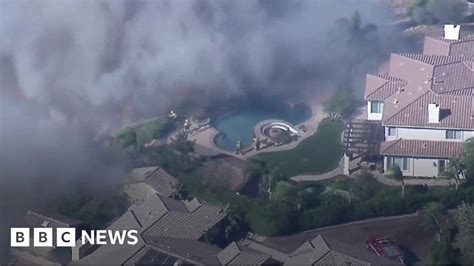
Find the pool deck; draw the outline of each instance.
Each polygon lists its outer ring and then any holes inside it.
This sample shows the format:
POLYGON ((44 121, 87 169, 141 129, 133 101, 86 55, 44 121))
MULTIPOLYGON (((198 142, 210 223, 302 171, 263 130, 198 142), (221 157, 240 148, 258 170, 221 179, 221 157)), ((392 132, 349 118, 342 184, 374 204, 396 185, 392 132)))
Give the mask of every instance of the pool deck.
POLYGON ((305 125, 307 129, 306 132, 300 132, 299 136, 297 140, 287 144, 279 146, 272 146, 266 147, 264 146, 257 152, 253 146, 244 149, 244 154, 238 154, 221 148, 216 145, 214 141, 215 137, 220 133, 216 128, 209 126, 201 130, 193 130, 187 140, 195 142, 195 149, 198 154, 207 155, 225 154, 239 158, 246 159, 260 153, 280 151, 289 150, 295 148, 301 141, 314 134, 317 130, 319 123, 326 117, 321 104, 316 105, 310 105, 313 115, 306 121, 294 126, 297 128, 302 125, 305 125))

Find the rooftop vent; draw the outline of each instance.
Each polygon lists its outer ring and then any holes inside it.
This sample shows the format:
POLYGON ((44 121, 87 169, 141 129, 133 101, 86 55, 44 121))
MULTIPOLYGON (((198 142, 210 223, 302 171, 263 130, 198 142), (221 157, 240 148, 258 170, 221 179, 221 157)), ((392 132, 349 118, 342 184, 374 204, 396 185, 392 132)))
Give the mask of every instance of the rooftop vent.
POLYGON ((440 107, 438 104, 432 103, 428 105, 428 113, 429 119, 428 123, 439 123, 440 121, 440 107))
POLYGON ((460 25, 457 25, 448 24, 444 25, 444 38, 447 40, 459 40, 460 36, 460 25))

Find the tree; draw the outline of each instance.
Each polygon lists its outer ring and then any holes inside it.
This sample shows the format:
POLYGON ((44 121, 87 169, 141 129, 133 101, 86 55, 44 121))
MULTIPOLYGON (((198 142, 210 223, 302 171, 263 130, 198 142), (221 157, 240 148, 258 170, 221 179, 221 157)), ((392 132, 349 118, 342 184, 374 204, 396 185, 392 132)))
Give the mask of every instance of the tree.
POLYGON ((439 243, 441 240, 441 236, 443 232, 442 227, 443 220, 444 220, 447 213, 447 208, 446 210, 445 206, 437 202, 430 202, 424 207, 423 212, 423 220, 422 224, 424 228, 428 230, 435 231, 437 235, 436 237, 439 243))
POLYGON ((188 192, 187 192, 183 183, 184 182, 178 181, 176 184, 172 185, 173 190, 174 190, 171 196, 172 198, 180 200, 184 200, 188 198, 188 192))
POLYGON ((474 207, 464 202, 457 208, 455 215, 455 222, 459 232, 456 237, 454 245, 459 248, 462 254, 463 262, 467 264, 471 264, 474 263, 474 207))
POLYGON ((283 181, 287 180, 286 176, 285 176, 280 172, 279 168, 275 168, 271 170, 268 169, 266 161, 256 157, 253 157, 247 160, 247 164, 244 173, 251 179, 260 179, 260 195, 264 195, 270 197, 273 192, 275 186, 278 181, 283 181))
POLYGON ((461 180, 459 178, 458 173, 465 170, 462 162, 460 159, 454 158, 450 159, 443 173, 441 173, 441 177, 449 179, 453 179, 454 177, 456 190, 458 189, 458 186, 461 180))
POLYGON ((264 175, 269 173, 269 172, 266 166, 266 162, 265 161, 255 157, 251 157, 251 158, 247 160, 246 169, 244 170, 245 174, 251 177, 260 177, 264 175))
POLYGON ((243 210, 230 206, 228 203, 225 208, 227 214, 225 224, 224 235, 227 243, 238 238, 243 238, 248 231, 248 226, 244 218, 245 214, 241 211, 243 210))
POLYGON ((445 232, 441 237, 441 241, 435 240, 431 242, 430 247, 430 254, 431 264, 436 265, 451 265, 459 263, 458 255, 456 251, 452 246, 452 236, 453 226, 448 226, 445 231, 445 232))
POLYGON ((296 203, 297 191, 292 185, 287 182, 281 181, 276 184, 274 195, 273 198, 274 200, 286 202, 290 204, 292 204, 296 203))
POLYGON ((393 165, 389 171, 389 172, 387 175, 387 177, 401 182, 402 188, 402 198, 405 192, 405 186, 403 173, 398 165, 393 165))
POLYGON ((123 150, 128 151, 132 153, 136 152, 137 148, 137 135, 134 129, 130 127, 125 128, 121 133, 120 132, 117 138, 118 142, 118 146, 123 150))
POLYGON ((339 119, 342 117, 347 116, 351 114, 355 108, 355 100, 352 91, 347 91, 339 90, 327 101, 323 103, 324 111, 329 114, 330 119, 339 119))
POLYGON ((431 24, 454 23, 458 23, 462 21, 465 16, 466 9, 467 9, 465 1, 461 0, 415 0, 410 7, 409 12, 412 18, 416 23, 421 24, 426 24, 431 25, 431 24))
POLYGON ((464 148, 463 152, 462 161, 465 167, 466 173, 466 177, 469 178, 474 178, 474 138, 469 138, 464 144, 464 148))
POLYGON ((154 139, 160 139, 166 137, 169 132, 176 128, 175 124, 171 121, 167 119, 156 119, 156 120, 146 123, 143 127, 139 132, 138 141, 138 146, 142 146, 147 143, 148 143, 154 139))
POLYGON ((322 54, 323 61, 328 60, 333 63, 324 66, 327 72, 327 76, 334 80, 338 88, 346 88, 354 84, 356 78, 360 73, 360 76, 374 68, 379 64, 381 59, 385 57, 386 46, 382 46, 377 34, 377 25, 369 23, 363 23, 363 20, 358 12, 354 12, 351 16, 338 19, 333 27, 328 31, 325 45, 327 49, 332 51, 330 58, 324 59, 326 55, 322 54), (340 73, 347 73, 341 76, 340 73))
POLYGON ((369 39, 368 36, 369 34, 374 32, 377 30, 377 26, 371 23, 364 25, 362 24, 362 20, 359 12, 355 11, 351 17, 346 18, 342 18, 337 21, 337 24, 341 27, 344 32, 345 36, 348 36, 347 42, 351 43, 356 42, 358 43, 367 41, 369 39))
POLYGON ((461 158, 454 158, 450 160, 443 174, 444 177, 449 178, 456 178, 456 189, 458 184, 462 180, 459 180, 459 173, 463 173, 466 178, 474 178, 474 138, 470 138, 464 143, 463 152, 461 158))
POLYGON ((297 215, 295 215, 294 210, 287 204, 279 202, 264 200, 266 201, 256 202, 251 206, 249 206, 250 209, 247 214, 248 221, 253 232, 257 232, 267 236, 271 236, 291 233, 296 229, 294 226, 297 215))

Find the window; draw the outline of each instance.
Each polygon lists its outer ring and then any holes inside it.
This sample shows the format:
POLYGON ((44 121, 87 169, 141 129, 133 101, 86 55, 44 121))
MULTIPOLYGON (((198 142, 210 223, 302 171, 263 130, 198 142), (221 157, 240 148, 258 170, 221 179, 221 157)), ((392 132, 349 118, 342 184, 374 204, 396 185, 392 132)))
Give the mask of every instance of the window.
POLYGON ((446 130, 446 139, 461 140, 462 138, 462 131, 456 130, 446 130))
POLYGON ((377 113, 381 114, 383 111, 384 103, 379 101, 373 101, 375 102, 371 102, 371 108, 370 112, 373 113, 377 113))
POLYGON ((388 168, 390 168, 394 165, 398 165, 402 171, 408 171, 409 169, 408 157, 388 157, 388 168))
POLYGON ((395 127, 388 127, 388 136, 395 136, 397 135, 397 131, 395 127))

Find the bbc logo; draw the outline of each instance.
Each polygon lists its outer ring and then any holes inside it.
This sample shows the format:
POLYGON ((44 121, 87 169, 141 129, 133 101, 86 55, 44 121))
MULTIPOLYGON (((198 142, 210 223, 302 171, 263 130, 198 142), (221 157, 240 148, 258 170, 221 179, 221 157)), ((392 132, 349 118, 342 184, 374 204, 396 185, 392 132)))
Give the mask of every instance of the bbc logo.
MULTIPOLYGON (((30 247, 30 240, 33 239, 33 247, 53 247, 53 228, 33 228, 33 235, 30 235, 30 228, 11 228, 10 233, 10 247, 30 247)), ((56 228, 56 247, 75 247, 76 228, 56 228)))

